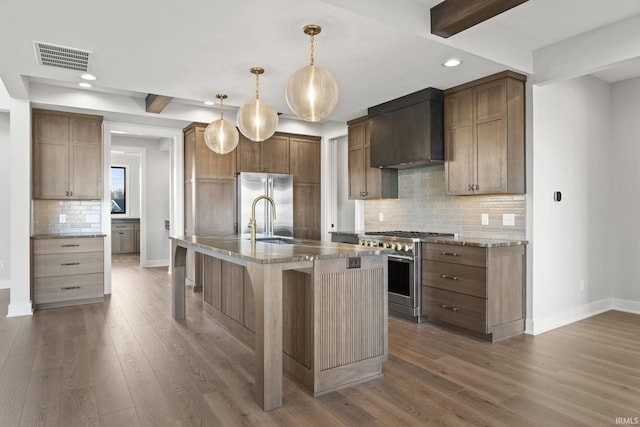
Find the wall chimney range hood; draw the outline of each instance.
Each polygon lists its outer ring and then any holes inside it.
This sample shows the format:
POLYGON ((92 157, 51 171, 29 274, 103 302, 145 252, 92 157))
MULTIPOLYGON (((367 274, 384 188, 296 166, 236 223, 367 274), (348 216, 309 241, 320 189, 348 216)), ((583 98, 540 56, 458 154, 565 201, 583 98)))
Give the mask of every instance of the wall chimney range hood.
POLYGON ((402 169, 443 163, 444 159, 444 146, 443 91, 435 88, 428 88, 369 108, 368 113, 370 125, 370 157, 371 167, 380 167, 402 169))

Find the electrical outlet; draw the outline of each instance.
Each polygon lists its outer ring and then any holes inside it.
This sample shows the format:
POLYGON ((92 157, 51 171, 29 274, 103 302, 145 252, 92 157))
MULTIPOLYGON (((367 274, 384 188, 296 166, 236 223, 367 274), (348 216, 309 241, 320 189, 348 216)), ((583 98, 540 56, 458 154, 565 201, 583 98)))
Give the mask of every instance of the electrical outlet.
POLYGON ((361 268, 361 258, 359 257, 350 257, 348 258, 347 267, 348 269, 357 268, 361 268))
POLYGON ((379 212, 379 221, 382 222, 384 221, 384 217, 383 212, 379 212))
POLYGON ((481 214, 481 225, 489 225, 489 215, 487 214, 481 214))
POLYGON ((66 223, 66 214, 60 214, 59 217, 59 223, 61 224, 66 223))
POLYGON ((506 226, 515 226, 515 215, 513 214, 503 214, 503 225, 506 226))

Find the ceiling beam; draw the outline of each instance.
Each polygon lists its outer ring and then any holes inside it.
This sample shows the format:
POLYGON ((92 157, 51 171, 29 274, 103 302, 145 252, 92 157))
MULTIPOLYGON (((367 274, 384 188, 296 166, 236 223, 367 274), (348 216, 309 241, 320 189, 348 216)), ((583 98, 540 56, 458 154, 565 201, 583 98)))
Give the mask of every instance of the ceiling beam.
POLYGON ((447 38, 523 3, 529 0, 445 0, 430 9, 431 21, 431 33, 444 38, 447 38))
POLYGON ((173 98, 172 97, 164 96, 160 95, 148 94, 146 98, 146 111, 151 113, 155 113, 157 114, 161 112, 168 104, 173 98))

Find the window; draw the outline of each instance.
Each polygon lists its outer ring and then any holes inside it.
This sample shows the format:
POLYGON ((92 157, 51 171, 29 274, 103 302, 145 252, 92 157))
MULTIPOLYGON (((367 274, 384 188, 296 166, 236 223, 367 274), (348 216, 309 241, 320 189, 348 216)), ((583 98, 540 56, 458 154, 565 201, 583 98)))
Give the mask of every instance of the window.
POLYGON ((111 214, 126 214, 126 167, 115 167, 111 166, 111 214))

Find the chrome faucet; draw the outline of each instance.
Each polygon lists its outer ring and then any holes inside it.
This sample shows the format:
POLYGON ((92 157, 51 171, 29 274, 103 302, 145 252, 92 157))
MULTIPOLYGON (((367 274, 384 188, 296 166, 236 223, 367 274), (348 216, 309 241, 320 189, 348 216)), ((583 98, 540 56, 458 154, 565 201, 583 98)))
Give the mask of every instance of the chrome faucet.
MULTIPOLYGON (((251 211, 251 215, 248 226, 251 228, 251 242, 254 243, 256 242, 256 230, 255 207, 257 202, 261 199, 265 199, 272 204, 272 220, 276 220, 276 208, 274 200, 270 197, 266 195, 260 195, 253 200, 251 211)), ((265 229, 267 229, 267 225, 265 223, 265 229)))

